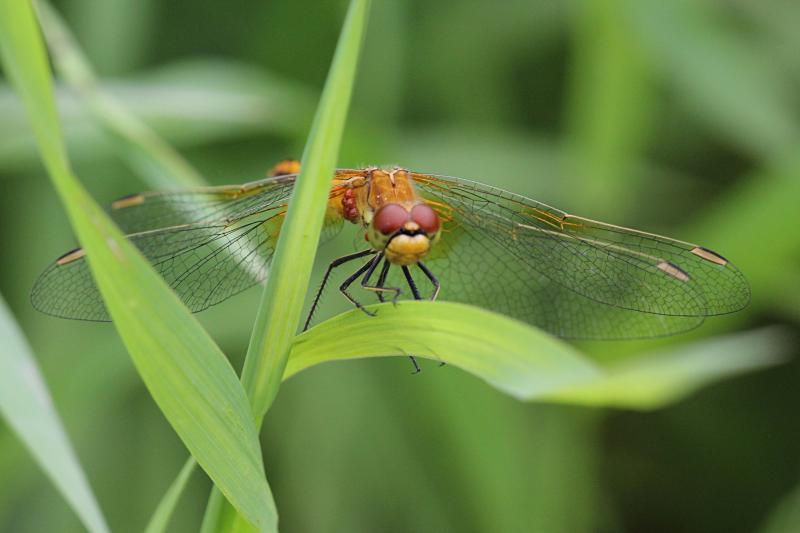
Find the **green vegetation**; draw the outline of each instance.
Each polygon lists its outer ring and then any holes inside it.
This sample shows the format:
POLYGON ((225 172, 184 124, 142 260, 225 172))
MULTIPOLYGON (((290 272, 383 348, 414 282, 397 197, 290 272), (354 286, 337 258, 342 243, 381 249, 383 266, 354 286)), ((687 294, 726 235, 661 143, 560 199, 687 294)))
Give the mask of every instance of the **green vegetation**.
POLYGON ((800 244, 800 179, 797 158, 797 58, 790 52, 800 11, 785 3, 719 5, 711 2, 510 2, 492 8, 455 2, 330 2, 309 8, 289 2, 249 3, 224 12, 144 1, 133 11, 124 1, 36 4, 58 84, 54 94, 43 43, 27 1, 1 0, 0 33, 6 85, 0 86, 1 292, 12 312, 0 307, 0 410, 9 427, 0 436, 0 531, 198 531, 274 530, 293 531, 591 531, 599 530, 789 531, 797 524, 796 335, 800 294, 793 281, 800 244), (742 313, 714 319, 690 334, 650 341, 569 344, 499 314, 451 303, 408 302, 378 305, 376 318, 349 309, 333 290, 325 297, 317 326, 295 337, 308 297, 328 260, 351 250, 357 233, 346 231, 316 252, 333 167, 390 164, 479 179, 582 214, 706 244, 735 261, 753 285, 753 304, 742 313), (191 315, 97 206, 136 190, 253 181, 278 159, 301 152, 304 163, 265 289, 248 291, 198 316, 191 315), (72 243, 72 231, 87 253, 115 326, 61 321, 34 313, 26 296, 39 270, 72 243), (415 378, 406 358, 374 358, 412 354, 432 359, 415 378), (773 366, 769 369, 697 391, 723 378, 773 366), (49 400, 51 395, 73 440, 71 445, 49 400), (30 457, 43 468, 59 492, 53 490, 30 457), (192 475, 196 460, 206 474, 192 475))

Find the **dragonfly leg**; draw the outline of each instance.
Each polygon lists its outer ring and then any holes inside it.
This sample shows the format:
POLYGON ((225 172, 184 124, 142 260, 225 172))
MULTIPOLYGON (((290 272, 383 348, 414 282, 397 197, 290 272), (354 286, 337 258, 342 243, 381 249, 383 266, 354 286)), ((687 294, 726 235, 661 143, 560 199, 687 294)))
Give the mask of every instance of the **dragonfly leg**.
POLYGON ((407 266, 403 265, 402 268, 405 277, 413 295, 415 300, 422 300, 421 296, 415 282, 407 266))
POLYGON ((306 331, 309 327, 314 315, 331 273, 335 268, 353 260, 360 258, 375 252, 373 249, 369 249, 337 258, 330 263, 323 278, 320 286, 316 294, 304 325, 303 331, 306 331))
POLYGON ((394 293, 392 297, 392 303, 395 305, 401 293, 401 289, 398 287, 385 287, 384 284, 390 267, 390 263, 384 259, 384 263, 382 268, 376 285, 369 285, 369 278, 373 272, 371 270, 364 278, 361 284, 364 289, 376 292, 380 301, 385 302, 385 293, 390 292, 394 293))
MULTIPOLYGON (((434 291, 430 298, 431 302, 437 299, 441 286, 439 281, 436 277, 422 262, 418 262, 417 264, 429 280, 430 280, 434 287, 434 291)), ((439 365, 440 367, 446 364, 443 360, 439 365)), ((409 277, 411 275, 406 275, 409 277)))
POLYGON ((421 373, 421 369, 416 359, 413 355, 410 355, 409 358, 411 361, 414 367, 414 373, 413 371, 411 375, 421 373))
MULTIPOLYGON (((390 266, 391 266, 388 260, 384 260, 384 263, 376 286, 381 288, 385 286, 385 282, 387 277, 390 266)), ((384 293, 380 290, 377 294, 378 298, 381 302, 385 302, 384 293)))
POLYGON ((416 263, 426 276, 431 282, 434 288, 434 291, 430 298, 431 302, 432 301, 436 300, 439 294, 441 286, 439 281, 436 277, 422 262, 416 263))
MULTIPOLYGON (((413 295, 415 300, 422 300, 421 296, 414 280, 407 266, 403 265, 402 270, 413 295)), ((415 357, 411 354, 410 358, 415 370, 413 373, 416 374, 420 372, 421 370, 417 362, 415 357)))
POLYGON ((375 312, 369 311, 346 290, 350 287, 355 280, 364 275, 367 280, 373 273, 382 258, 382 254, 378 254, 372 259, 366 263, 340 285, 339 290, 350 302, 369 316, 375 316, 375 312))

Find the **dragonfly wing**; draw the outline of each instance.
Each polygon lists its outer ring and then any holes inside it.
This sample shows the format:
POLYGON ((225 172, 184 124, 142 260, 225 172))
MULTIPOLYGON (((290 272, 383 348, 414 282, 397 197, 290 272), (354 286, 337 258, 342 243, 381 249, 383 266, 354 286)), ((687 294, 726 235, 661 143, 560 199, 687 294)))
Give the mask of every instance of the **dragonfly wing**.
MULTIPOLYGON (((265 278, 273 250, 276 216, 267 221, 253 221, 231 229, 224 226, 179 226, 130 235, 129 240, 135 244, 192 312, 196 312, 207 308, 249 287, 265 278)), ((65 318, 101 321, 111 320, 91 275, 87 259, 83 256, 66 263, 55 262, 40 276, 32 291, 33 306, 45 313, 65 318)))
MULTIPOLYGON (((440 300, 454 301, 475 305, 508 315, 536 326, 562 338, 575 339, 619 339, 648 338, 668 335, 693 329, 703 323, 704 317, 671 316, 637 312, 603 304, 585 297, 553 281, 519 259, 504 243, 487 236, 484 228, 464 223, 445 233, 424 263, 441 281, 440 300)), ((405 287, 404 281, 399 278, 389 280, 394 286, 405 287)), ((417 274, 418 285, 423 286, 422 278, 417 274)))
POLYGON ((76 249, 64 255, 53 263, 40 275, 35 283, 30 296, 33 307, 39 311, 56 317, 95 321, 109 321, 110 319, 99 292, 96 287, 85 258, 81 249, 76 249), (77 253, 81 257, 69 258, 77 253), (69 262, 62 263, 65 259, 69 262))
POLYGON ((667 316, 701 317, 732 312, 744 307, 749 300, 749 288, 741 272, 721 256, 702 247, 663 237, 576 217, 522 196, 467 180, 426 175, 413 175, 417 188, 443 219, 443 242, 448 238, 448 232, 463 227, 466 231, 479 234, 482 241, 491 241, 497 250, 503 250, 520 275, 536 275, 541 283, 555 284, 597 303, 632 311, 667 316))
POLYGON ((136 233, 179 225, 223 222, 228 223, 267 209, 287 203, 295 182, 296 175, 285 175, 265 179, 242 185, 211 187, 203 187, 170 191, 154 191, 135 194, 123 197, 112 203, 110 213, 115 222, 127 233, 136 233))
MULTIPOLYGON (((271 205, 263 205, 233 222, 228 223, 204 221, 129 234, 128 239, 138 248, 192 312, 201 311, 226 299, 265 279, 285 213, 285 204, 277 200, 271 205)), ((50 266, 36 282, 31 296, 34 307, 45 313, 65 318, 100 321, 111 320, 91 275, 87 261, 80 249, 64 255, 50 266)), ((321 241, 326 241, 336 234, 342 226, 342 218, 329 211, 321 241)))

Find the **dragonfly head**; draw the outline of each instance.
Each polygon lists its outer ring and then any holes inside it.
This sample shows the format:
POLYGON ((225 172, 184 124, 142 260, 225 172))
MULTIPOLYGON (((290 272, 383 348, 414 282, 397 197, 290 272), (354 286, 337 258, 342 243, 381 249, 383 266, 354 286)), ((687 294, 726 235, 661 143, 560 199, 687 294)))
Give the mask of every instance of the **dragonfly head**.
POLYGON ((415 263, 427 254, 433 244, 438 239, 440 227, 439 217, 431 207, 423 203, 416 204, 408 208, 398 203, 390 203, 384 205, 376 211, 371 221, 367 237, 371 244, 377 249, 384 251, 389 262, 401 265, 407 265, 415 263))

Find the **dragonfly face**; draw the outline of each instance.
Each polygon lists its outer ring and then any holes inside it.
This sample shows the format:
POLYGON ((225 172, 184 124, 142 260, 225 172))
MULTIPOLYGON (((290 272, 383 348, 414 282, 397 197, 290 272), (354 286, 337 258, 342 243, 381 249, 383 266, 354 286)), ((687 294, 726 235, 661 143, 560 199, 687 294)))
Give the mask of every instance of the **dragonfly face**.
POLYGON ((438 214, 418 196, 407 171, 403 169, 384 170, 368 167, 362 174, 340 181, 338 186, 344 188, 339 201, 333 194, 330 204, 344 219, 364 226, 366 239, 376 251, 383 252, 391 264, 406 266, 416 263, 424 257, 439 238, 440 222, 438 214))
MULTIPOLYGON (((357 306, 364 307, 347 289, 356 281, 382 301, 387 297, 437 298, 477 305, 512 316, 565 338, 618 339, 662 336, 695 328, 707 317, 737 311, 749 303, 749 287, 742 273, 722 255, 698 245, 572 215, 526 197, 464 179, 393 169, 338 169, 332 178, 323 241, 351 224, 365 233, 368 248, 336 260, 327 271, 360 259, 365 262, 350 275, 339 289, 357 306)), ((201 311, 265 279, 299 167, 296 162, 282 162, 270 178, 242 185, 130 195, 112 204, 112 216, 191 310, 201 311)), ((38 278, 31 297, 35 308, 58 317, 90 320, 110 320, 81 250, 74 250, 61 256, 38 278)))

